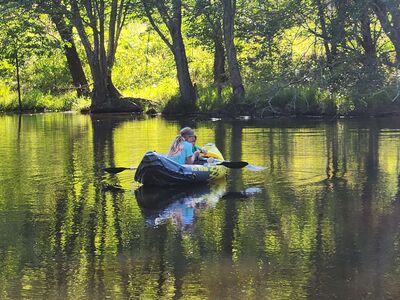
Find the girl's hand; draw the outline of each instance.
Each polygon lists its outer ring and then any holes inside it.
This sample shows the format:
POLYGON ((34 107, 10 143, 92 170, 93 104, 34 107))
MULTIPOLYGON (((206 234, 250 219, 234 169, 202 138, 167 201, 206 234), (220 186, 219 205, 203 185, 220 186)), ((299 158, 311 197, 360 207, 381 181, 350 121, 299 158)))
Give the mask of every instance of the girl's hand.
POLYGON ((201 153, 206 154, 208 153, 208 150, 204 147, 202 148, 201 149, 201 153))
POLYGON ((211 157, 207 158, 207 163, 213 163, 215 159, 211 157))
POLYGON ((197 150, 192 154, 196 157, 198 157, 200 155, 200 151, 198 150, 197 150))

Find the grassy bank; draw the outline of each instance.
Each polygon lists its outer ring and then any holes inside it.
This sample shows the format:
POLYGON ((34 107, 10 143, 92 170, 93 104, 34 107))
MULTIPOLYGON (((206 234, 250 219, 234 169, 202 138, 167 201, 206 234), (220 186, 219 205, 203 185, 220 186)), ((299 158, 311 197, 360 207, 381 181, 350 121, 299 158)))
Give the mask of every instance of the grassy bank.
MULTIPOLYGON (((286 87, 277 91, 271 86, 270 88, 255 86, 247 90, 246 98, 242 101, 233 103, 230 101, 231 93, 231 88, 227 85, 222 88, 222 98, 218 97, 217 88, 212 85, 209 86, 198 86, 198 93, 197 108, 198 112, 208 114, 212 116, 230 116, 247 115, 259 118, 274 116, 282 116, 293 115, 302 116, 306 115, 317 116, 328 116, 343 115, 356 116, 373 115, 377 116, 381 115, 400 114, 400 99, 396 97, 396 93, 394 87, 389 87, 367 97, 351 99, 347 98, 339 93, 333 93, 311 86, 286 87)), ((45 94, 36 89, 22 95, 22 110, 39 112, 48 111, 78 111, 88 109, 90 105, 90 98, 77 98, 75 91, 53 95, 49 93, 45 94)), ((179 101, 178 95, 174 95, 164 84, 159 86, 138 91, 143 97, 149 98, 156 95, 165 95, 166 89, 172 96, 167 99, 163 99, 161 108, 164 113, 169 115, 182 114, 186 112, 179 101)), ((0 111, 19 111, 17 94, 6 85, 0 82, 0 111)))

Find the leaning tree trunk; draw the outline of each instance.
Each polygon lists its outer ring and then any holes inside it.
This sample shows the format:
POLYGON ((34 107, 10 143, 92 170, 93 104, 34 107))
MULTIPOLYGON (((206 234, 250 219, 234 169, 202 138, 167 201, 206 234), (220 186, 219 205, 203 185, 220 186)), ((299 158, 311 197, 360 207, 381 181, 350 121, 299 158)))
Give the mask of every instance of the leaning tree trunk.
POLYGON ((189 110, 194 110, 197 96, 196 91, 190 76, 188 62, 181 30, 182 18, 182 0, 174 0, 171 7, 167 6, 165 1, 158 1, 142 0, 142 2, 146 15, 152 26, 174 55, 174 59, 176 67, 182 105, 189 110), (152 14, 153 8, 156 8, 169 32, 171 38, 169 38, 163 33, 152 14))
POLYGON ((396 67, 400 62, 400 12, 398 6, 399 6, 396 1, 372 0, 372 7, 375 13, 378 18, 383 29, 386 34, 391 41, 395 49, 396 55, 396 67))
POLYGON ((332 56, 330 45, 328 41, 329 37, 327 29, 325 16, 324 11, 324 9, 320 0, 316 0, 317 11, 320 24, 321 28, 321 34, 323 39, 323 43, 328 66, 330 70, 332 70, 333 64, 333 54, 332 56))
POLYGON ((67 61, 70 73, 73 81, 73 85, 75 86, 77 93, 78 97, 85 96, 90 96, 90 92, 87 80, 83 69, 82 64, 76 49, 72 36, 72 28, 62 29, 56 22, 56 26, 59 33, 64 42, 68 42, 64 46, 64 51, 67 61))
POLYGON ((234 23, 236 0, 221 0, 223 5, 224 12, 223 13, 223 22, 224 34, 225 46, 226 50, 229 69, 230 79, 233 91, 233 101, 237 102, 245 97, 245 92, 241 75, 237 58, 236 49, 234 43, 234 23))
POLYGON ((331 23, 331 51, 334 60, 336 60, 339 54, 339 47, 346 47, 346 38, 345 21, 347 17, 347 12, 348 8, 346 6, 346 1, 338 0, 333 2, 336 9, 336 14, 331 23))
POLYGON ((61 11, 60 5, 61 5, 60 0, 53 0, 54 7, 50 7, 50 16, 61 38, 64 43, 64 51, 67 61, 70 73, 72 78, 73 84, 76 89, 78 97, 85 96, 90 96, 90 92, 88 84, 82 65, 81 61, 77 52, 73 38, 72 30, 72 26, 66 23, 64 19, 64 15, 61 11))
POLYGON ((220 31, 221 35, 219 35, 215 36, 214 43, 215 50, 214 55, 213 76, 214 74, 214 83, 217 87, 218 101, 222 103, 222 89, 223 83, 227 80, 225 72, 225 50, 223 45, 223 41, 222 34, 220 31))

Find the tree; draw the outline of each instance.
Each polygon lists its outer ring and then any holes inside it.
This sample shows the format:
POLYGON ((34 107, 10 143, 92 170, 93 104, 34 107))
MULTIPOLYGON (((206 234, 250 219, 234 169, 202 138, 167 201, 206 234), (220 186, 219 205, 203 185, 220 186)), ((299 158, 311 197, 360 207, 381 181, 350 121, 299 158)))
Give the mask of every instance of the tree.
POLYGON ((195 2, 189 13, 194 16, 189 21, 189 32, 199 40, 202 46, 208 48, 214 52, 213 75, 214 83, 218 89, 219 100, 222 96, 222 84, 227 81, 227 77, 225 73, 225 51, 222 26, 221 22, 223 13, 221 3, 217 0, 195 0, 195 2))
POLYGON ((23 65, 26 57, 42 52, 47 50, 47 46, 50 44, 50 40, 45 37, 45 31, 40 22, 38 22, 39 16, 35 14, 32 10, 27 11, 25 8, 14 2, 9 2, 5 4, 0 4, 1 13, 0 14, 0 23, 2 24, 2 28, 0 31, 0 55, 4 58, 10 61, 15 65, 17 86, 19 111, 22 112, 21 80, 20 75, 20 69, 23 65))
POLYGON ((115 55, 121 31, 125 23, 126 18, 131 6, 131 0, 68 0, 71 8, 70 14, 71 22, 76 27, 85 51, 90 67, 93 83, 91 110, 93 112, 111 111, 115 110, 121 97, 121 95, 112 82, 112 70, 115 60, 115 55))
POLYGON ((78 97, 85 96, 89 96, 90 92, 87 79, 86 78, 81 61, 78 54, 73 37, 72 28, 71 24, 67 23, 65 15, 65 10, 60 0, 45 1, 41 0, 38 2, 43 10, 48 13, 52 21, 55 25, 58 32, 62 40, 62 45, 67 60, 68 66, 75 88, 76 88, 78 97))
POLYGON ((395 49, 396 55, 396 64, 398 65, 400 62, 400 5, 399 1, 391 0, 393 1, 376 0, 372 0, 371 3, 373 9, 380 22, 381 25, 384 31, 391 41, 395 49))
POLYGON ((174 57, 176 67, 182 104, 187 108, 191 110, 195 110, 196 92, 190 76, 188 62, 182 34, 182 0, 141 0, 146 15, 149 21, 155 30, 171 51, 174 57), (169 39, 160 26, 165 25, 169 33, 170 37, 169 39), (154 10, 156 9, 161 20, 155 15, 154 10))
POLYGON ((245 92, 237 58, 236 48, 234 42, 234 24, 236 8, 236 0, 220 0, 223 7, 223 26, 225 47, 226 51, 229 68, 230 80, 232 86, 233 92, 233 99, 235 102, 240 100, 244 98, 245 92))
POLYGON ((44 14, 48 15, 55 26, 61 38, 61 45, 64 51, 68 66, 72 79, 74 85, 77 91, 78 97, 85 96, 89 96, 90 93, 88 83, 83 68, 82 64, 76 49, 72 31, 72 25, 68 23, 65 16, 66 10, 61 0, 27 0, 23 1, 13 0, 8 3, 14 2, 14 5, 18 5, 26 10, 39 15, 44 14))
POLYGON ((377 45, 379 34, 381 32, 376 31, 374 26, 377 21, 373 18, 371 6, 369 1, 355 0, 349 11, 350 16, 353 18, 349 21, 353 23, 353 30, 349 32, 350 38, 354 38, 359 46, 359 51, 361 52, 362 62, 370 78, 377 77, 378 73, 378 60, 377 45))

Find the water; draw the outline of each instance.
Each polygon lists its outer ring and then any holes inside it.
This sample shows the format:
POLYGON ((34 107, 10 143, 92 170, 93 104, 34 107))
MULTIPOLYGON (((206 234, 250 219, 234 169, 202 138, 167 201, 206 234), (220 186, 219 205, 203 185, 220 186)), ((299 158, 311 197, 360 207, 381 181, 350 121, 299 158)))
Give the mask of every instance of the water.
POLYGON ((129 115, 96 117, 74 114, 44 114, 19 116, 0 115, 0 299, 138 299, 385 299, 398 299, 400 274, 400 208, 399 175, 400 121, 392 119, 372 120, 341 120, 333 122, 288 120, 189 123, 168 121, 161 118, 135 118, 129 115), (114 176, 100 171, 103 166, 137 166, 146 150, 166 151, 179 128, 185 125, 196 126, 199 145, 214 141, 227 160, 244 160, 255 166, 267 166, 265 170, 257 172, 246 169, 230 171, 227 179, 209 186, 199 186, 188 189, 158 190, 141 188, 133 181, 134 171, 125 171, 114 176), (149 201, 162 202, 156 207, 145 207, 149 201))

